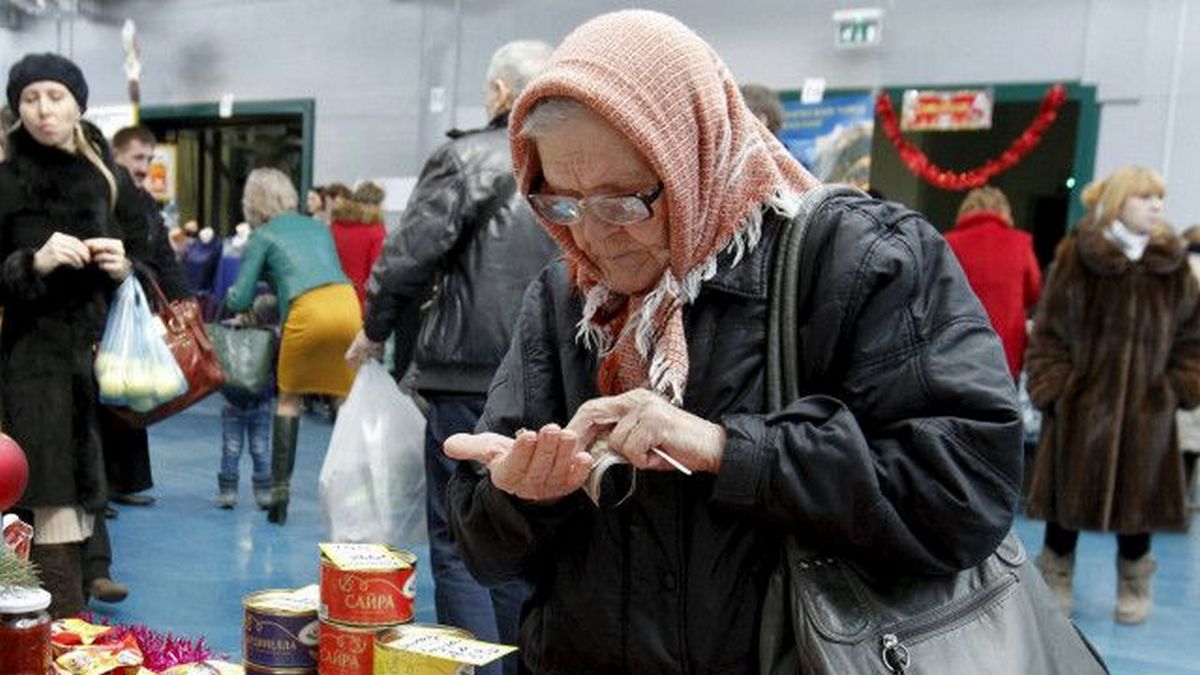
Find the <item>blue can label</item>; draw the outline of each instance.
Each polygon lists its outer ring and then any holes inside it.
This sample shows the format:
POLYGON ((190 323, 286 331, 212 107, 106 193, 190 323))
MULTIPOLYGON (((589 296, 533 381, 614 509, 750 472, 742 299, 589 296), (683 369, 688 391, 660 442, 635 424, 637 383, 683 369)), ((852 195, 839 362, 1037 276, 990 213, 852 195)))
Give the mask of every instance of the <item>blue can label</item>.
POLYGON ((314 669, 317 665, 317 649, 319 634, 319 626, 315 606, 312 612, 296 613, 272 613, 270 609, 252 605, 248 601, 245 608, 244 627, 244 656, 246 663, 261 667, 283 669, 314 669))

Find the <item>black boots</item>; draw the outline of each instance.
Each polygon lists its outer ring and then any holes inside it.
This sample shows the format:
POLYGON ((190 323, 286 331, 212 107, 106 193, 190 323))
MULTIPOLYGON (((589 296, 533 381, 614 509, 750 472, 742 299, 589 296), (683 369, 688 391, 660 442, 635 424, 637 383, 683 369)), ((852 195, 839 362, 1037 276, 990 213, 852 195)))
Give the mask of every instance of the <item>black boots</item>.
POLYGON ((272 502, 268 510, 268 522, 282 524, 286 523, 289 494, 289 482, 294 469, 299 418, 298 416, 284 416, 276 415, 274 419, 272 447, 272 477, 273 481, 272 502))
POLYGON ((66 544, 34 544, 31 549, 30 560, 37 565, 43 588, 51 593, 52 600, 48 611, 54 619, 71 617, 84 611, 83 564, 81 545, 77 542, 66 544))

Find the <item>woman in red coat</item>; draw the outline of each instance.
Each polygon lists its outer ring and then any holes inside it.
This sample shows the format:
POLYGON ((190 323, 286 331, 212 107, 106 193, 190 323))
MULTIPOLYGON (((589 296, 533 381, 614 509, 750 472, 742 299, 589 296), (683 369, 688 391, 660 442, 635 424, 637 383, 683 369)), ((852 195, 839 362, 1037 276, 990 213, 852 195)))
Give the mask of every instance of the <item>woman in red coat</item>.
POLYGON ((365 181, 355 189, 351 197, 336 204, 333 211, 332 233, 343 270, 352 283, 359 298, 360 308, 365 311, 366 287, 373 266, 381 251, 386 232, 382 218, 380 206, 385 196, 383 188, 376 183, 365 181))
POLYGON ((1038 301, 1041 293, 1042 277, 1029 234, 1014 228, 1008 200, 1000 190, 990 186, 972 190, 961 204, 956 225, 945 237, 964 270, 970 285, 983 305, 995 330, 1002 341, 1010 369, 1015 379, 1020 372, 1027 342, 1026 319, 1028 310, 1038 301))

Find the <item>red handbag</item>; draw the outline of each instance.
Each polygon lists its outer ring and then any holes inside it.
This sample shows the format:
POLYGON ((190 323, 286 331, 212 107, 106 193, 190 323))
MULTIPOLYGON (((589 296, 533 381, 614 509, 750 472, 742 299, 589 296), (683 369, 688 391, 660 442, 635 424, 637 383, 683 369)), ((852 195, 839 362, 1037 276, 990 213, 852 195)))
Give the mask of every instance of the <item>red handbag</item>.
POLYGON ((123 407, 109 408, 128 425, 135 428, 142 428, 166 418, 185 409, 219 389, 224 383, 224 375, 216 352, 206 332, 198 300, 191 298, 169 301, 157 283, 151 278, 146 278, 144 285, 150 290, 159 309, 155 313, 165 328, 164 339, 188 382, 188 388, 183 394, 149 411, 142 413, 123 407))

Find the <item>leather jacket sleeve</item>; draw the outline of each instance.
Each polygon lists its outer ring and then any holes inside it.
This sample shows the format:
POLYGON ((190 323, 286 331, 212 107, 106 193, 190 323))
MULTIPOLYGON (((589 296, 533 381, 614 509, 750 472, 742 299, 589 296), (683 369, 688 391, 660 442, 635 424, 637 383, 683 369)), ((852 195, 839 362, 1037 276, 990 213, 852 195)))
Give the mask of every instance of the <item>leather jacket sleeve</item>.
POLYGON ((823 548, 866 561, 886 556, 890 564, 937 574, 970 567, 990 554, 1011 527, 1021 479, 1021 425, 1014 386, 998 339, 943 238, 917 214, 877 214, 869 207, 849 206, 811 226, 801 269, 813 270, 802 283, 812 289, 811 301, 800 318, 801 380, 807 393, 775 414, 730 414, 721 419, 728 438, 712 498, 715 504, 779 524, 823 548), (828 364, 812 365, 826 354, 832 354, 828 364))
POLYGON ((223 303, 225 308, 234 312, 242 312, 247 310, 253 305, 257 283, 262 275, 267 252, 267 243, 265 237, 256 232, 248 240, 243 251, 238 275, 234 284, 228 291, 223 303))
POLYGON ((363 329, 368 338, 377 342, 383 342, 395 328, 401 312, 409 304, 403 301, 423 295, 435 278, 439 262, 457 244, 471 205, 461 164, 449 146, 443 146, 427 162, 405 210, 401 223, 387 237, 381 254, 373 268, 368 285, 368 310, 363 329))

